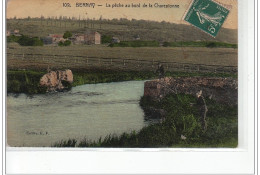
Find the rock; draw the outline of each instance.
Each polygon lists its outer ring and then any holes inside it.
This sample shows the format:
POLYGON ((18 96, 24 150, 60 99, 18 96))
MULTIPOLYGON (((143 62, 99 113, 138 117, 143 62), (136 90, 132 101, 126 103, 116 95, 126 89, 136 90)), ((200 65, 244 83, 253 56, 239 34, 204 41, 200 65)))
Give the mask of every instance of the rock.
POLYGON ((47 87, 47 91, 60 91, 66 89, 67 87, 68 89, 67 84, 71 85, 73 82, 73 75, 71 70, 68 69, 64 71, 59 70, 55 71, 51 71, 43 76, 40 80, 40 86, 47 87), (64 85, 65 84, 67 85, 64 85))
POLYGON ((230 105, 237 105, 238 101, 238 81, 234 79, 230 78, 218 78, 196 77, 184 77, 186 78, 181 77, 177 78, 168 77, 164 78, 158 79, 145 82, 144 89, 144 96, 149 96, 156 100, 158 100, 164 97, 168 94, 173 93, 181 93, 195 95, 198 91, 202 90, 204 97, 213 99, 218 102, 230 105))

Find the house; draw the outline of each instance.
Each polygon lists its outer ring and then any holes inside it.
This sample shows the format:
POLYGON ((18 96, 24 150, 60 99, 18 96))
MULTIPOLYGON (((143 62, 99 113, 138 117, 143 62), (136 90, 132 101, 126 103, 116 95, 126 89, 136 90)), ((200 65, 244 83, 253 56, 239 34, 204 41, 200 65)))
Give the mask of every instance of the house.
POLYGON ((101 44, 101 34, 97 32, 87 32, 84 34, 76 34, 72 37, 68 39, 70 40, 75 44, 90 44, 88 45, 95 44, 101 44))
POLYGON ((112 43, 120 43, 120 42, 119 38, 115 37, 112 37, 112 43))
POLYGON ((69 38, 69 40, 70 40, 75 44, 84 44, 85 42, 85 35, 83 34, 75 34, 74 36, 69 38))
POLYGON ((15 31, 7 30, 6 33, 7 36, 13 35, 16 36, 23 36, 18 32, 21 32, 17 29, 13 30, 15 31))
POLYGON ((97 32, 86 32, 85 35, 85 39, 84 37, 85 43, 86 44, 101 44, 101 34, 97 32))
POLYGON ((49 34, 48 37, 50 37, 52 39, 52 43, 54 44, 58 44, 60 41, 64 42, 65 40, 63 37, 63 35, 57 34, 49 34))

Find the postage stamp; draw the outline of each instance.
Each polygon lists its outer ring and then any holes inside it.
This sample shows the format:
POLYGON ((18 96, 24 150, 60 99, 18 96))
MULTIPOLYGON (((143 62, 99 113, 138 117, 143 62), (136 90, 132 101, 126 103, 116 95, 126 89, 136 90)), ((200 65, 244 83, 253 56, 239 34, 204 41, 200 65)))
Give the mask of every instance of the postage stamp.
POLYGON ((185 17, 185 21, 186 21, 204 31, 214 37, 216 37, 220 29, 228 15, 230 11, 230 10, 219 4, 211 0, 194 0, 187 13, 185 17))

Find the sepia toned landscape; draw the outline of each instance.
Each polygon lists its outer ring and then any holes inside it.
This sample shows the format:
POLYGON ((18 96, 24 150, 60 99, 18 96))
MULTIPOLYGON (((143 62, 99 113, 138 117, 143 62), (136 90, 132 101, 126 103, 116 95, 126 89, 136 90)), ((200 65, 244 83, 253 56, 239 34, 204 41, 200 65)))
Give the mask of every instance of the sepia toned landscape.
POLYGON ((120 18, 108 19, 103 16, 93 19, 86 19, 62 15, 49 17, 42 15, 37 17, 28 16, 25 18, 11 17, 6 20, 7 50, 7 144, 12 147, 144 147, 236 147, 238 142, 238 111, 237 107, 238 45, 237 36, 238 32, 236 28, 221 28, 218 36, 214 38, 190 25, 171 22, 120 18))

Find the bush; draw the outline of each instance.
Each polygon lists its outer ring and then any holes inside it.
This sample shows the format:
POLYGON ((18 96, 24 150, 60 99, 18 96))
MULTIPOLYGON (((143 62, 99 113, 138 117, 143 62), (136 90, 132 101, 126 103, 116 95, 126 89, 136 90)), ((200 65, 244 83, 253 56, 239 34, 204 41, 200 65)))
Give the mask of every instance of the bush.
POLYGON ((164 42, 163 45, 163 47, 169 47, 170 45, 170 43, 168 42, 164 42))
POLYGON ((217 47, 217 44, 213 42, 209 42, 211 43, 206 44, 206 47, 210 48, 214 48, 217 47))
POLYGON ((43 46, 43 42, 37 37, 30 37, 22 35, 18 40, 17 42, 21 45, 24 46, 43 46))
POLYGON ((20 92, 21 83, 17 80, 9 80, 11 81, 7 81, 7 92, 11 92, 18 93, 20 92))
POLYGON ((109 43, 111 43, 112 39, 112 37, 107 35, 103 35, 102 34, 101 39, 102 44, 109 43))
POLYGON ((11 35, 9 36, 7 36, 7 42, 19 42, 17 41, 21 38, 19 36, 11 35))
POLYGON ((7 74, 7 92, 10 93, 23 93, 30 94, 41 93, 45 93, 47 89, 46 87, 41 87, 39 84, 40 79, 44 74, 44 72, 23 71, 8 71, 7 74))
POLYGON ((71 45, 71 41, 69 40, 67 40, 63 42, 61 40, 58 44, 58 46, 67 46, 71 45))
POLYGON ((63 36, 64 39, 66 39, 70 37, 72 37, 72 33, 68 31, 66 31, 63 36))

